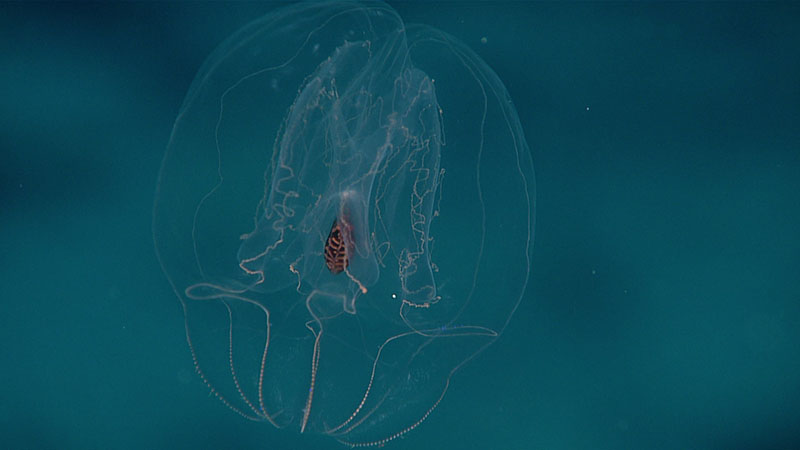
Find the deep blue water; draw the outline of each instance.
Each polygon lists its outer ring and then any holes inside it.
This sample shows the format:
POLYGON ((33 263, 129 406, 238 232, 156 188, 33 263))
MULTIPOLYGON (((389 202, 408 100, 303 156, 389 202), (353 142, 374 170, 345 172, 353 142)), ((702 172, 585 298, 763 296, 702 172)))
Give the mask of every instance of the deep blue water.
MULTIPOLYGON (((800 6, 786 3, 611 3, 438 3, 392 4, 407 22, 422 22, 443 29, 470 45, 500 76, 513 99, 533 157, 536 174, 536 231, 531 280, 525 297, 501 339, 457 375, 441 407, 393 448, 556 449, 797 448, 800 440, 796 426, 800 408, 800 84, 800 6)), ((2 3, 0 7, 0 202, 2 301, 0 326, 0 448, 340 448, 325 437, 302 435, 243 420, 214 399, 194 371, 185 339, 182 309, 158 264, 152 244, 151 213, 158 171, 177 112, 197 70, 214 47, 238 28, 276 7, 271 3, 92 4, 2 3)))

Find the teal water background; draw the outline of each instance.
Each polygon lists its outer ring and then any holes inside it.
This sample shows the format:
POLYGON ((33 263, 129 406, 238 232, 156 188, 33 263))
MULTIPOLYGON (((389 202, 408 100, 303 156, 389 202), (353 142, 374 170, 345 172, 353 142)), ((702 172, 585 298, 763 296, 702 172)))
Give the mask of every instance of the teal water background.
MULTIPOLYGON (((406 22, 425 22, 457 36, 481 55, 503 80, 516 106, 532 152, 537 177, 536 230, 533 271, 529 291, 503 337, 457 376, 443 403, 422 426, 392 448, 548 449, 798 448, 800 440, 800 232, 800 6, 786 3, 467 3, 393 3, 406 22)), ((0 448, 250 448, 269 449, 340 448, 330 440, 274 430, 268 425, 245 421, 212 398, 194 371, 185 341, 181 309, 155 259, 150 228, 155 181, 172 125, 196 71, 213 48, 236 29, 276 6, 269 3, 58 3, 1 3, 0 8, 0 274, 3 284, 0 323, 0 448)))

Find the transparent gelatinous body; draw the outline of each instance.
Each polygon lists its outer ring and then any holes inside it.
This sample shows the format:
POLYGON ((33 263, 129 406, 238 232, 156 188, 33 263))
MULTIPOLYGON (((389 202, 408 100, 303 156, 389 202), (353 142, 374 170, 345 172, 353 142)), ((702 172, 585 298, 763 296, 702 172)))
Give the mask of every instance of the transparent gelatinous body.
POLYGON ((477 55, 445 33, 428 27, 405 24, 385 3, 304 3, 279 10, 248 25, 222 44, 200 69, 176 121, 161 170, 154 210, 154 237, 160 262, 184 308, 187 337, 197 370, 221 401, 242 416, 301 431, 327 434, 349 445, 382 445, 420 425, 441 401, 453 374, 499 336, 521 300, 529 278, 534 219, 534 177, 530 155, 515 110, 501 81, 477 55))

